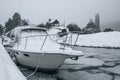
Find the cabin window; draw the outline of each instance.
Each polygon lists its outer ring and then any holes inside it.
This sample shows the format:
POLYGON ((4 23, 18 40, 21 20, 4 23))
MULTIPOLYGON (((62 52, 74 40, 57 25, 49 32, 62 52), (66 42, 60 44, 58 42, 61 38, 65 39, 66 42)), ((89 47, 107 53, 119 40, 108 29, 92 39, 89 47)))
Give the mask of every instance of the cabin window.
POLYGON ((23 28, 22 33, 25 32, 46 32, 46 30, 42 29, 24 29, 23 28))
POLYGON ((29 57, 29 55, 27 54, 23 54, 24 56, 29 57))
POLYGON ((42 32, 44 35, 46 31, 41 29, 23 29, 22 32, 21 36, 23 37, 36 35, 42 35, 42 32))

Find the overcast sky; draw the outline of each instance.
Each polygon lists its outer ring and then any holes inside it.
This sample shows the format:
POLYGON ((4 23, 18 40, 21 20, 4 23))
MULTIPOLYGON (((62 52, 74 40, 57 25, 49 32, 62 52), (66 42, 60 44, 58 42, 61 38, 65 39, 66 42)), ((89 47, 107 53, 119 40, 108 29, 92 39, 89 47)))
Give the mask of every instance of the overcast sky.
POLYGON ((108 22, 116 21, 120 21, 120 0, 0 0, 0 23, 4 24, 8 19, 10 17, 12 17, 15 12, 19 12, 20 13, 22 18, 29 19, 31 23, 39 24, 39 23, 43 22, 45 23, 48 19, 49 18, 53 19, 57 19, 64 22, 65 20, 66 26, 69 23, 77 23, 80 27, 84 27, 88 22, 91 17, 94 21, 94 17, 96 13, 99 13, 101 22, 101 24, 108 22))

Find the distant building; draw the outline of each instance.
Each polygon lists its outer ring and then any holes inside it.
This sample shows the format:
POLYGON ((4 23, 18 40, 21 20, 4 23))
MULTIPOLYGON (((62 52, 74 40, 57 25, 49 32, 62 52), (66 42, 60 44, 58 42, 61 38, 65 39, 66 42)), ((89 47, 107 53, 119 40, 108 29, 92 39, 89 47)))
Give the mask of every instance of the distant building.
POLYGON ((94 21, 93 23, 92 19, 90 19, 86 27, 84 28, 83 29, 84 33, 88 34, 93 33, 94 33, 96 29, 95 26, 94 21))
POLYGON ((93 33, 100 32, 100 21, 99 14, 96 14, 95 17, 95 21, 94 23, 92 19, 90 19, 86 27, 84 28, 83 29, 84 33, 88 33, 86 34, 93 33))
POLYGON ((95 21, 96 31, 99 32, 100 30, 100 21, 99 14, 96 14, 95 17, 95 21))
POLYGON ((59 26, 60 23, 57 19, 53 20, 49 19, 48 23, 52 26, 59 26))

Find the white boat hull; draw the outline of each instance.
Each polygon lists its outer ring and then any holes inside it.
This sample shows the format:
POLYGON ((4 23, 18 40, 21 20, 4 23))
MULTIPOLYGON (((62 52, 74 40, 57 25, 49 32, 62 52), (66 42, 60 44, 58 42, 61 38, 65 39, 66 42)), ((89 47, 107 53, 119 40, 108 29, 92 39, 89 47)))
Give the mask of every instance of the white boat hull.
POLYGON ((71 48, 67 48, 64 46, 60 46, 62 45, 58 44, 52 40, 51 36, 55 36, 53 35, 49 35, 46 31, 46 29, 44 29, 36 27, 32 27, 28 26, 29 27, 17 27, 17 28, 13 30, 11 34, 15 36, 13 39, 15 41, 13 41, 14 43, 11 49, 12 49, 12 50, 15 54, 17 60, 19 64, 20 64, 31 67, 35 68, 39 68, 47 70, 51 70, 58 69, 62 63, 63 63, 66 58, 71 58, 73 59, 82 55, 83 55, 82 52, 73 50, 71 48))
POLYGON ((32 53, 24 52, 18 51, 20 52, 16 52, 15 55, 18 63, 20 64, 34 68, 39 67, 41 69, 49 70, 53 70, 59 68, 60 66, 64 61, 67 57, 67 56, 62 54, 58 54, 44 53, 45 54, 41 53, 32 53))

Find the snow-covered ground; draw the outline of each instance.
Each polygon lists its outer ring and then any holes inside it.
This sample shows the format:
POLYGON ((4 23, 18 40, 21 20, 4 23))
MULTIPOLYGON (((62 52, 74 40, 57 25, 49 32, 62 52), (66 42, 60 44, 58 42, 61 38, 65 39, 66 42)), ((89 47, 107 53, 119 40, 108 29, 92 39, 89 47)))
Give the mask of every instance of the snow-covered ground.
POLYGON ((16 65, 15 65, 10 57, 3 46, 2 45, 0 42, 0 80, 26 80, 26 79, 23 75, 19 70, 16 65))
POLYGON ((77 43, 78 45, 89 46, 94 46, 98 47, 96 46, 101 47, 120 47, 120 32, 103 32, 99 33, 86 35, 80 35, 78 40, 77 43))
MULTIPOLYGON (((82 46, 95 47, 106 47, 110 48, 108 47, 116 48, 120 48, 120 32, 115 31, 113 32, 103 32, 91 34, 79 35, 79 37, 76 43, 76 45, 82 46)), ((72 44, 73 46, 77 37, 77 35, 76 34, 72 34, 72 44)), ((71 44, 69 40, 66 42, 69 44, 71 44)))

